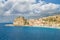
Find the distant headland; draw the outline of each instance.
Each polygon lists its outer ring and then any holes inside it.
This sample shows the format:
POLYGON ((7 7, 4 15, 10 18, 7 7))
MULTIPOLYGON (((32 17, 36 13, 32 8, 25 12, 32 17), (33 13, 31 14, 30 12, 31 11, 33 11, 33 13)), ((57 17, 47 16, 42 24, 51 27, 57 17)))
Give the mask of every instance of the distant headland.
POLYGON ((13 25, 16 26, 60 26, 60 15, 56 15, 54 16, 50 16, 37 19, 25 19, 24 17, 20 16, 15 19, 14 20, 13 25))

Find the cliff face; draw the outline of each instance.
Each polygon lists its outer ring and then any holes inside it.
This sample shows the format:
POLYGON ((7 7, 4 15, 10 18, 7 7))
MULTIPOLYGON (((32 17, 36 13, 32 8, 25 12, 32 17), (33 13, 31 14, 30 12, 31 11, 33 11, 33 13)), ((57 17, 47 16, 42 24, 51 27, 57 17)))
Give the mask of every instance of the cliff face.
POLYGON ((27 24, 27 20, 23 17, 19 17, 15 19, 13 23, 13 25, 18 26, 22 26, 27 24))
POLYGON ((15 27, 16 26, 22 26, 26 25, 31 26, 60 26, 60 15, 56 15, 58 16, 51 16, 42 18, 36 19, 30 19, 28 20, 23 17, 19 17, 15 19, 13 23, 15 27))
POLYGON ((51 16, 44 18, 42 18, 42 21, 45 21, 45 23, 51 26, 60 26, 60 15, 55 15, 57 16, 51 16))

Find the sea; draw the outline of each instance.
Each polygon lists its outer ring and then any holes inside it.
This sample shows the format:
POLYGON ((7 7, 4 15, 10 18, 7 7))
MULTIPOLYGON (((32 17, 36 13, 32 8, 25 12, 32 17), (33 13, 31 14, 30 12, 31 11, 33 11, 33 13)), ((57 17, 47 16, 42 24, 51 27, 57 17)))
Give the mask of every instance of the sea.
POLYGON ((30 26, 32 27, 26 26, 4 26, 7 24, 13 24, 11 23, 0 23, 0 40, 60 40, 60 29, 50 28, 37 27, 34 27, 30 26))

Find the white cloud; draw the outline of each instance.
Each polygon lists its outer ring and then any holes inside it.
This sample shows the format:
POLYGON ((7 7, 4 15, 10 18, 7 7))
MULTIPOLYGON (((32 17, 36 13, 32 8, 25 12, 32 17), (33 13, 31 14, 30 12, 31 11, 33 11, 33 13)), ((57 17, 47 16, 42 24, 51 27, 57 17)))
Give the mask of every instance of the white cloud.
POLYGON ((9 0, 7 1, 18 2, 24 2, 35 3, 37 1, 35 0, 9 0))
POLYGON ((0 7, 4 6, 3 5, 3 4, 0 0, 0 7))
POLYGON ((10 10, 6 12, 2 15, 6 16, 10 16, 11 14, 10 15, 10 10))
POLYGON ((48 14, 48 13, 52 13, 52 14, 55 13, 60 10, 60 5, 59 4, 54 4, 54 3, 46 3, 47 2, 41 1, 40 3, 37 3, 37 4, 32 4, 30 5, 30 9, 32 12, 29 12, 33 14, 31 16, 38 16, 38 15, 41 15, 42 16, 41 14, 44 14, 47 13, 48 14), (37 15, 34 15, 37 14, 37 15), (42 3, 41 2, 42 2, 42 3), (59 9, 59 10, 58 10, 59 9))
POLYGON ((51 3, 47 3, 49 4, 42 5, 41 8, 40 6, 41 10, 45 11, 50 10, 54 10, 58 8, 59 8, 60 5, 55 4, 51 3))
POLYGON ((19 3, 16 5, 15 6, 13 9, 18 11, 21 12, 26 12, 24 11, 28 10, 28 6, 27 3, 20 3, 22 4, 19 3))
MULTIPOLYGON (((45 13, 46 13, 46 15, 50 14, 50 13, 52 14, 52 13, 54 13, 58 11, 58 12, 60 11, 60 4, 54 4, 54 3, 46 3, 45 1, 42 1, 40 0, 39 3, 35 3, 36 2, 36 0, 9 0, 6 4, 9 2, 12 2, 13 6, 9 10, 4 13, 4 16, 8 16, 9 17, 9 16, 13 16, 14 15, 14 18, 17 15, 18 16, 20 15, 20 16, 28 16, 29 17, 29 16, 37 16, 38 17, 38 16, 45 16, 45 13), (33 2, 34 4, 32 4, 33 2), (59 9, 59 10, 58 10, 59 9)), ((6 8, 8 7, 9 8, 9 6, 7 6, 6 8)))

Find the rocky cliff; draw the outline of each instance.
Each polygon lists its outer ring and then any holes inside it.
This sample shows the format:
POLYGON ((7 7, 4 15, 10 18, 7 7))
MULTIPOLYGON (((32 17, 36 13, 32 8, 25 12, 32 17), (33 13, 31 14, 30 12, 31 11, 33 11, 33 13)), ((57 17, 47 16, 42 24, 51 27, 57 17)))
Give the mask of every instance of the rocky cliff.
POLYGON ((14 20, 13 25, 16 26, 22 26, 26 25, 31 26, 60 26, 60 15, 55 15, 55 16, 43 17, 44 18, 34 19, 30 19, 28 20, 23 17, 18 17, 14 20))

